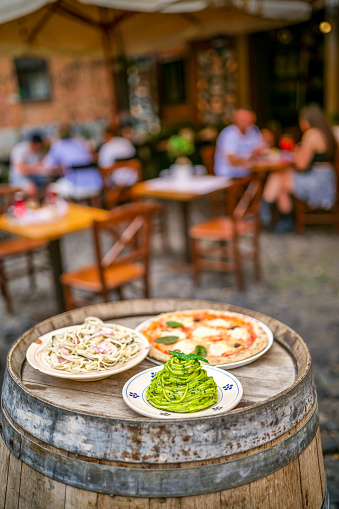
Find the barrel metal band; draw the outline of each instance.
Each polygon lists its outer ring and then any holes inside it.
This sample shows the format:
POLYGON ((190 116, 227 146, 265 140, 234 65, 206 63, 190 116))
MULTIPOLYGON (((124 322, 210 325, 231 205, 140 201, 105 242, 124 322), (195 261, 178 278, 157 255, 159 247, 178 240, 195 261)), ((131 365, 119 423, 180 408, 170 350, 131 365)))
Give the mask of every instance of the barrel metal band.
POLYGON ((2 407, 2 437, 7 446, 15 456, 37 471, 60 482, 79 488, 106 494, 137 497, 179 497, 205 494, 237 487, 265 477, 283 467, 298 457, 309 445, 315 437, 318 427, 318 419, 317 404, 311 415, 301 428, 284 440, 271 447, 260 452, 226 462, 194 467, 175 469, 152 469, 126 468, 99 464, 82 460, 56 453, 39 445, 20 433, 6 417, 6 411, 2 407))
POLYGON ((327 482, 326 484, 326 489, 323 503, 321 509, 330 509, 330 503, 328 487, 327 482))

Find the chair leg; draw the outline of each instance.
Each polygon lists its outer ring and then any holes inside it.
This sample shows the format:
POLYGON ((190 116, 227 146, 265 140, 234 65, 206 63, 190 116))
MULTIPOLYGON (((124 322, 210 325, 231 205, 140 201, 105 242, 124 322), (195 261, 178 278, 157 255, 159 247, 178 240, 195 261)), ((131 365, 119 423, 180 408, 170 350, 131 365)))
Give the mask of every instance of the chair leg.
POLYGON ((254 271, 255 279, 257 280, 261 279, 261 270, 260 255, 260 251, 259 238, 254 237, 254 244, 253 248, 254 254, 253 252, 254 260, 254 271))
POLYGON ((69 311, 75 309, 75 304, 71 290, 71 288, 67 285, 63 284, 63 286, 65 301, 66 310, 69 311))
POLYGON ((303 213, 303 209, 302 204, 297 202, 296 205, 295 209, 296 223, 296 233, 299 234, 303 234, 304 230, 303 213))
POLYGON ((233 261, 235 274, 237 285, 239 290, 244 291, 245 289, 242 267, 241 263, 239 250, 237 242, 233 242, 233 261))
POLYGON ((159 229, 161 236, 163 250, 165 254, 169 253, 170 251, 170 247, 168 234, 168 230, 166 226, 166 219, 165 212, 162 212, 158 214, 158 219, 159 229))
POLYGON ((36 284, 34 267, 33 258, 33 253, 31 252, 27 252, 27 257, 26 255, 27 263, 27 271, 29 276, 32 289, 36 290, 36 284))
POLYGON ((193 280, 195 285, 198 286, 200 281, 200 274, 199 261, 198 244, 198 240, 196 239, 191 239, 191 245, 192 265, 192 272, 193 280))
POLYGON ((12 305, 12 301, 10 295, 8 291, 7 283, 7 279, 5 275, 4 268, 2 260, 0 260, 0 289, 6 303, 6 308, 8 313, 12 313, 13 309, 12 305))
POLYGON ((117 287, 117 292, 120 300, 124 300, 124 297, 121 285, 120 287, 117 287))
POLYGON ((149 298, 150 297, 149 284, 149 277, 148 273, 145 273, 144 276, 144 296, 145 298, 149 298))

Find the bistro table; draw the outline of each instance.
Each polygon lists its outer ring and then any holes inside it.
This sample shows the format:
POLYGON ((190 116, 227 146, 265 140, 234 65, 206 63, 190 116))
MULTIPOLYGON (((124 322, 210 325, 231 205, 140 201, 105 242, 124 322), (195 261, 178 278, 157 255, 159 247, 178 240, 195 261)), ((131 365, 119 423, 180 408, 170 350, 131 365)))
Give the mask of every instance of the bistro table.
POLYGON ((4 214, 0 216, 0 229, 9 233, 16 234, 29 239, 48 241, 48 245, 52 267, 54 281, 59 312, 66 311, 62 286, 60 282, 60 277, 63 272, 63 266, 60 245, 60 239, 65 236, 74 232, 91 227, 94 220, 103 220, 109 218, 109 212, 104 210, 70 203, 66 214, 62 217, 50 222, 30 224, 22 224, 12 221, 4 214))
POLYGON ((133 186, 132 192, 135 197, 149 197, 158 199, 178 202, 181 207, 181 212, 183 224, 183 229, 185 245, 185 260, 190 263, 189 224, 189 203, 197 199, 208 196, 214 195, 226 190, 230 187, 232 182, 229 178, 207 175, 209 176, 193 176, 189 178, 181 180, 170 177, 163 177, 141 182, 133 186))
POLYGON ((260 173, 264 174, 267 173, 271 173, 285 170, 293 165, 293 161, 282 153, 278 154, 279 157, 259 157, 254 159, 250 162, 249 167, 250 171, 254 173, 260 173))

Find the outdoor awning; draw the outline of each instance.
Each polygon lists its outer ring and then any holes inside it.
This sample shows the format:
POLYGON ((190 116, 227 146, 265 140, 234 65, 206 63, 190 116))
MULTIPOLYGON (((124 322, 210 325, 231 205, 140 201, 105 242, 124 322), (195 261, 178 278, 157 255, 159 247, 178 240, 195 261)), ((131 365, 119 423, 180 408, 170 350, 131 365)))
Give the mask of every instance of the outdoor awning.
POLYGON ((291 0, 213 0, 103 0, 29 0, 0 0, 0 56, 10 56, 30 54, 72 56, 102 56, 104 34, 108 34, 111 45, 111 54, 135 55, 148 53, 181 45, 190 40, 206 38, 221 34, 234 35, 274 29, 309 17, 311 10, 310 4, 307 0, 295 2, 291 0))

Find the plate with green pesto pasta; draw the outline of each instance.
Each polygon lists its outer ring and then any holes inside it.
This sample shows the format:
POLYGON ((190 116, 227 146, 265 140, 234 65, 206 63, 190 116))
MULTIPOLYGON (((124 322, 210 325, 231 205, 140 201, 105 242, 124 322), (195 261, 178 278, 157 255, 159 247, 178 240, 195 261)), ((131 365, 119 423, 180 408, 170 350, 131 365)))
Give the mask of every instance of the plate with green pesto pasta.
POLYGON ((118 324, 104 322, 97 317, 87 317, 83 324, 66 327, 50 332, 36 339, 28 348, 26 354, 27 360, 32 367, 46 374, 56 377, 80 381, 89 381, 98 380, 129 369, 137 365, 146 357, 149 350, 148 340, 140 333, 118 324))
POLYGON ((239 404, 243 394, 243 389, 241 384, 235 376, 217 367, 208 365, 201 365, 202 358, 192 354, 187 355, 177 352, 172 352, 173 356, 162 366, 155 366, 135 375, 124 385, 122 393, 125 403, 134 411, 144 416, 159 419, 171 419, 194 418, 222 414, 232 409, 239 404))

